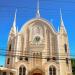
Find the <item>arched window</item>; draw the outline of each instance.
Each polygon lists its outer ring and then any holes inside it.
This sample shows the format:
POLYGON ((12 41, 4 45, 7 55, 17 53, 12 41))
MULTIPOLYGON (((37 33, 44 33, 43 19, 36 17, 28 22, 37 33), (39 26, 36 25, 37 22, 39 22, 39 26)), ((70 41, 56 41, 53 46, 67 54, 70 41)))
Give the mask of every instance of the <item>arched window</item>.
POLYGON ((52 68, 50 66, 49 71, 49 75, 52 75, 52 68))
POLYGON ((11 51, 11 43, 9 46, 9 51, 11 51))
POLYGON ((23 66, 22 65, 19 69, 19 75, 26 75, 26 68, 23 66))
POLYGON ((66 58, 66 63, 68 66, 69 62, 68 60, 70 59, 66 58))
POLYGON ((22 75, 22 67, 20 67, 19 70, 19 75, 22 75))
POLYGON ((7 64, 11 63, 10 62, 10 58, 7 59, 7 64))
POLYGON ((53 75, 56 75, 56 69, 57 68, 53 67, 53 75))
POLYGON ((6 72, 3 72, 3 75, 6 75, 6 72))
POLYGON ((26 70, 24 66, 23 69, 23 75, 25 75, 26 70))
POLYGON ((67 51, 67 44, 64 44, 64 47, 66 53, 67 51))
POLYGON ((10 75, 13 75, 12 71, 11 73, 10 71, 10 75))
POLYGON ((52 65, 49 69, 49 75, 56 75, 56 68, 53 66, 52 65))

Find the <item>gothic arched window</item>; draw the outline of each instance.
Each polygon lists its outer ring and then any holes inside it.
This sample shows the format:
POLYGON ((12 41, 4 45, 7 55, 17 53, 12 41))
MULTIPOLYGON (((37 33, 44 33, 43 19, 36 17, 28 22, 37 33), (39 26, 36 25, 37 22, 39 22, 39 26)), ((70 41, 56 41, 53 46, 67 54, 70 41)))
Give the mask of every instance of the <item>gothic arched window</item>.
POLYGON ((10 75, 13 75, 12 71, 11 73, 10 71, 10 75))
POLYGON ((26 75, 26 68, 23 66, 22 65, 19 69, 19 75, 26 75))
POLYGON ((66 63, 68 66, 69 62, 68 60, 70 59, 66 58, 66 63))
POLYGON ((19 75, 22 75, 22 67, 20 67, 19 70, 19 75))
POLYGON ((66 53, 67 51, 67 44, 64 44, 64 47, 66 53))
POLYGON ((11 63, 10 62, 10 58, 7 59, 7 64, 11 63))
POLYGON ((6 72, 3 72, 3 75, 6 75, 6 72))
POLYGON ((49 75, 56 75, 56 68, 53 66, 52 65, 49 69, 49 75))
POLYGON ((11 43, 9 46, 9 51, 11 51, 11 43))
POLYGON ((52 68, 50 66, 49 71, 49 75, 52 75, 52 68))
POLYGON ((25 75, 26 69, 27 68, 23 67, 23 75, 25 75))

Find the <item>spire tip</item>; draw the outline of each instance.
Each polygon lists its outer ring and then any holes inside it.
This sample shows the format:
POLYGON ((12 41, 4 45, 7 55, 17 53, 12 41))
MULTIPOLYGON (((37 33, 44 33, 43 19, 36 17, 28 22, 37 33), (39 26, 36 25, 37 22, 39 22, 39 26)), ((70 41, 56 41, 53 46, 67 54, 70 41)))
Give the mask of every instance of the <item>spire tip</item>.
POLYGON ((39 0, 37 0, 37 10, 36 17, 39 18, 40 16, 39 5, 39 0))

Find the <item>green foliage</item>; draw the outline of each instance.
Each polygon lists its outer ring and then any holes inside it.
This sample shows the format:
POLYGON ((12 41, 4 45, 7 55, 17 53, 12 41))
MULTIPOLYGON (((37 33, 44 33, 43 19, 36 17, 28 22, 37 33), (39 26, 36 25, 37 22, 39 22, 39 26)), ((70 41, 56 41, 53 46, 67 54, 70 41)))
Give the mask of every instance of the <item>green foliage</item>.
POLYGON ((72 69, 73 75, 75 75, 75 59, 73 58, 71 59, 72 69))

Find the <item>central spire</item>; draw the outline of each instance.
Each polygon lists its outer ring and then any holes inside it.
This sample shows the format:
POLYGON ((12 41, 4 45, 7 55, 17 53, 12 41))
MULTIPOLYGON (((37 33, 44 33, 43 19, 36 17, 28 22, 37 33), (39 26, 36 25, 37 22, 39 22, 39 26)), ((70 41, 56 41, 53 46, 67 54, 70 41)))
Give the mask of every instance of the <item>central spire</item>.
POLYGON ((40 18, 40 14, 39 7, 39 0, 37 0, 37 8, 36 17, 39 18, 40 18))

